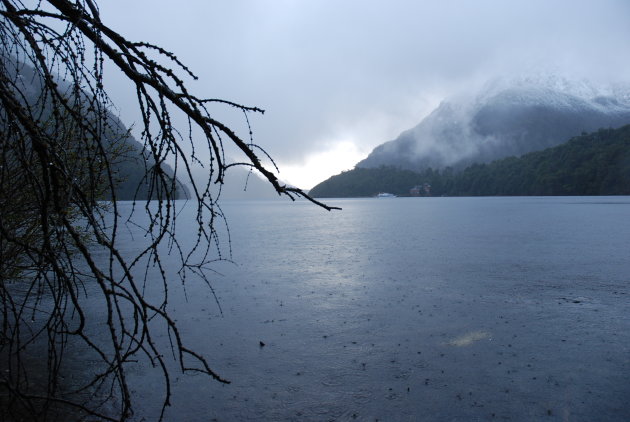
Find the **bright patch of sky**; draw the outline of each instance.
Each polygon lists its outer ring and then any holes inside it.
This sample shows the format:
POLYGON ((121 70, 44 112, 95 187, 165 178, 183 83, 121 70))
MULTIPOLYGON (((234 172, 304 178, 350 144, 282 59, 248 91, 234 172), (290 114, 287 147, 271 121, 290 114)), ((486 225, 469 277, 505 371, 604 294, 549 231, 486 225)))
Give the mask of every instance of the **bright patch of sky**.
POLYGON ((290 183, 300 187, 304 187, 309 189, 322 181, 321 174, 328 174, 333 175, 351 169, 355 163, 366 157, 366 154, 358 149, 357 143, 349 141, 332 142, 331 148, 320 152, 316 152, 306 156, 303 162, 298 164, 286 164, 281 166, 279 176, 284 180, 290 181, 290 183), (318 168, 317 172, 309 171, 309 169, 318 168))

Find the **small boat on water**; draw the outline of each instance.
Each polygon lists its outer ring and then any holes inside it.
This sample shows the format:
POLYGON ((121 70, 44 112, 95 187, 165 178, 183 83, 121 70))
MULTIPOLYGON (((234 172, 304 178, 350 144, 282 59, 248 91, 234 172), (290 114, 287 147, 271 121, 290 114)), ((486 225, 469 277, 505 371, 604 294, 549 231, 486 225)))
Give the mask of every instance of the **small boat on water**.
POLYGON ((390 193, 386 193, 382 192, 376 195, 377 198, 393 198, 397 196, 395 195, 390 193))

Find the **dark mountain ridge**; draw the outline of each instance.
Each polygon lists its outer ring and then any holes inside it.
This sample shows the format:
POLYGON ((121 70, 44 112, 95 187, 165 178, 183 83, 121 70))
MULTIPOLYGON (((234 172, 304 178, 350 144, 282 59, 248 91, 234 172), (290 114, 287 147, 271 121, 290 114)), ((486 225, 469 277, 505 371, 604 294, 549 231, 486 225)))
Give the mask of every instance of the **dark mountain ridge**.
MULTIPOLYGON (((117 200, 141 200, 156 196, 156 192, 151 192, 151 185, 149 180, 151 167, 155 166, 155 161, 147 149, 130 134, 128 130, 118 117, 108 109, 102 131, 103 148, 108 152, 115 185, 114 192, 117 200)), ((2 71, 6 73, 8 79, 13 81, 20 101, 28 105, 34 115, 41 121, 46 121, 52 115, 50 98, 42 95, 43 86, 42 81, 33 68, 25 63, 10 62, 2 64, 2 71)), ((62 79, 57 79, 58 91, 70 98, 74 95, 80 95, 87 99, 87 93, 73 89, 72 85, 62 79)), ((185 198, 188 194, 188 188, 177 180, 175 194, 177 198, 185 198)), ((173 169, 166 163, 160 164, 166 175, 167 179, 172 180, 174 176, 173 169)), ((106 189, 101 199, 111 200, 112 196, 106 189)))
POLYGON ((437 170, 429 169, 419 172, 393 167, 364 168, 359 167, 332 177, 313 188, 309 193, 315 197, 352 197, 373 196, 379 192, 389 192, 399 195, 410 195, 410 189, 415 186, 430 185, 430 196, 525 196, 564 195, 630 195, 630 124, 617 129, 601 129, 593 133, 575 137, 561 145, 526 154, 520 157, 507 157, 488 164, 483 163, 471 165, 462 171, 455 171, 449 167, 437 170))

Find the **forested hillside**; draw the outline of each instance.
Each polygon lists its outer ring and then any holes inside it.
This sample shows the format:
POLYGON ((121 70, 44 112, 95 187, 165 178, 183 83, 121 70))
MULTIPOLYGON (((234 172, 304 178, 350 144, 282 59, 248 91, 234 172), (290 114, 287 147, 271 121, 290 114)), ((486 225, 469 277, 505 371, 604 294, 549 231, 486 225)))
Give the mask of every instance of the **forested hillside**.
POLYGON ((473 164, 459 173, 451 169, 435 170, 429 169, 419 173, 393 167, 367 168, 356 168, 332 177, 313 188, 310 192, 314 197, 351 197, 372 196, 379 192, 389 192, 399 195, 408 195, 412 187, 426 183, 431 184, 431 196, 487 196, 504 195, 508 196, 533 195, 630 195, 630 125, 615 129, 601 129, 596 132, 576 137, 559 146, 527 154, 520 157, 509 157, 486 164, 473 164))
MULTIPOLYGON (((115 194, 117 200, 142 200, 150 197, 156 199, 157 191, 150 192, 151 188, 150 178, 154 177, 150 167, 155 166, 155 161, 145 149, 133 136, 127 135, 121 136, 128 131, 118 119, 110 115, 111 128, 117 128, 116 133, 112 133, 109 141, 117 143, 116 153, 112 154, 112 167, 115 184, 115 194)), ((175 193, 178 200, 187 197, 188 189, 177 180, 177 189, 175 193)), ((170 184, 173 174, 172 168, 166 164, 160 164, 164 169, 170 184)), ((103 199, 111 199, 109 192, 105 192, 103 199)))
MULTIPOLYGON (((121 121, 110 111, 105 111, 106 119, 102 129, 103 143, 110 163, 115 190, 116 200, 146 199, 150 196, 155 199, 157 193, 151 186, 151 177, 155 177, 151 169, 155 164, 155 160, 142 144, 135 139, 121 121)), ((22 63, 18 63, 5 69, 8 75, 18 80, 23 96, 22 101, 32 107, 34 112, 40 111, 39 120, 43 122, 52 122, 53 109, 50 98, 42 95, 43 88, 32 66, 22 63)), ((69 98, 76 96, 89 96, 84 92, 77 90, 61 77, 58 82, 61 91, 69 98)), ((173 171, 169 164, 161 163, 168 184, 172 183, 173 171)), ((186 197, 187 188, 178 181, 175 194, 178 199, 186 197)), ((104 190, 101 199, 110 200, 112 196, 110 191, 104 190)), ((69 134, 67 152, 75 147, 69 134)), ((52 123, 48 123, 51 131, 60 129, 54 127, 52 123)), ((153 186, 160 186, 159 182, 155 180, 153 186)), ((6 125, 6 122, 0 122, 0 125, 6 125)), ((77 162, 77 166, 86 164, 77 162)), ((94 114, 91 118, 96 119, 94 114)))

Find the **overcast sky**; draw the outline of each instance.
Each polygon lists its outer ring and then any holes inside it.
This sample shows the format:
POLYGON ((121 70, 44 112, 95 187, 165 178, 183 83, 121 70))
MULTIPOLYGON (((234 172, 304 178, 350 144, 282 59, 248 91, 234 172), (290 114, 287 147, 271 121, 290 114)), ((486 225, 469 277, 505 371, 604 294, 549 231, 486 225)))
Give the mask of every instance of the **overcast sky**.
MULTIPOLYGON (((548 72, 572 78, 587 78, 598 82, 630 80, 630 0, 595 0, 583 1, 523 0, 426 1, 410 0, 309 0, 181 0, 109 0, 100 2, 102 19, 129 39, 155 43, 177 54, 201 79, 190 86, 201 97, 218 97, 266 109, 265 115, 252 119, 255 141, 267 149, 281 167, 280 178, 306 189, 330 176, 351 168, 375 147, 416 124, 446 97, 474 88, 496 77, 548 72)), ((114 87, 110 90, 125 123, 134 123, 133 111, 128 109, 135 96, 128 88, 114 87)))

